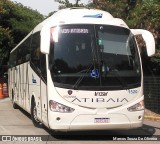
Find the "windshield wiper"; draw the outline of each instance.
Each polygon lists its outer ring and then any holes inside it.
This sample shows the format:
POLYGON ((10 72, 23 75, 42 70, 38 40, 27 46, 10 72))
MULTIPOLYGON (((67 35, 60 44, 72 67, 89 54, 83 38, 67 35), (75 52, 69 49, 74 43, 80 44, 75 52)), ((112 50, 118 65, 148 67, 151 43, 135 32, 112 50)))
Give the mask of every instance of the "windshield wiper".
POLYGON ((81 76, 75 83, 72 88, 75 89, 77 88, 80 83, 83 79, 86 73, 88 73, 92 66, 94 67, 94 72, 96 68, 96 55, 94 49, 94 43, 93 38, 94 38, 91 34, 91 42, 92 56, 92 60, 93 62, 88 68, 81 71, 79 72, 84 72, 85 71, 84 75, 81 76))
POLYGON ((87 74, 93 65, 92 63, 88 68, 83 70, 77 73, 81 73, 85 72, 83 76, 82 74, 81 78, 80 76, 73 86, 72 89, 76 89, 85 76, 85 74, 87 74))
POLYGON ((115 77, 121 84, 124 90, 125 89, 126 89, 128 85, 127 85, 126 81, 122 78, 120 76, 119 72, 115 69, 110 69, 113 74, 115 77))

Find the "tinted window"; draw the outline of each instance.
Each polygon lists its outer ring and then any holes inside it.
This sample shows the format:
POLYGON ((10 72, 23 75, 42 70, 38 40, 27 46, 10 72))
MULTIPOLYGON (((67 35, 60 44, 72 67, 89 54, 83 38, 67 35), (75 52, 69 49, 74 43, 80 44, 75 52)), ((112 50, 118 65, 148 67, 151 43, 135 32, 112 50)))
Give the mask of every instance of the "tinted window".
POLYGON ((9 63, 10 67, 12 67, 16 66, 16 62, 17 54, 17 50, 15 50, 11 53, 10 54, 10 58, 9 63))
POLYGON ((32 38, 31 53, 31 65, 34 71, 46 82, 47 78, 46 69, 46 59, 45 55, 40 52, 40 32, 38 32, 34 34, 32 38))
POLYGON ((9 63, 10 61, 10 67, 12 67, 18 65, 19 65, 26 62, 30 60, 30 50, 31 40, 31 36, 29 37, 20 45, 10 54, 10 58, 9 63))
POLYGON ((58 38, 51 28, 51 43, 49 59, 49 65, 51 72, 52 78, 55 86, 67 88, 74 88, 78 87, 80 89, 100 90, 101 89, 107 90, 114 89, 118 90, 119 89, 134 88, 140 86, 141 82, 141 78, 140 63, 136 44, 134 38, 129 29, 121 27, 105 25, 69 25, 65 26, 60 26, 59 29, 58 38), (55 37, 59 39, 54 39, 55 37))
POLYGON ((32 36, 31 54, 31 61, 36 67, 40 68, 40 33, 38 32, 36 33, 32 36))

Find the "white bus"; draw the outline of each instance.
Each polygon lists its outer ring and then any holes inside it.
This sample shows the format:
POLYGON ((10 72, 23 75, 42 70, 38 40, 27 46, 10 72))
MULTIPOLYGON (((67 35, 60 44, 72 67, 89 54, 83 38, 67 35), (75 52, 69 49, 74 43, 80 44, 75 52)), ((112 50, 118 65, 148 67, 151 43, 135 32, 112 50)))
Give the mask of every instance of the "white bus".
POLYGON ((14 108, 18 106, 30 113, 34 125, 38 127, 41 123, 50 129, 57 131, 88 130, 128 129, 141 127, 143 122, 144 110, 143 78, 142 65, 139 50, 134 35, 142 35, 146 45, 148 56, 154 55, 155 51, 155 42, 153 36, 149 31, 138 29, 130 29, 123 20, 114 17, 107 12, 99 10, 80 8, 68 8, 57 12, 34 28, 10 53, 9 84, 9 95, 12 100, 14 108))

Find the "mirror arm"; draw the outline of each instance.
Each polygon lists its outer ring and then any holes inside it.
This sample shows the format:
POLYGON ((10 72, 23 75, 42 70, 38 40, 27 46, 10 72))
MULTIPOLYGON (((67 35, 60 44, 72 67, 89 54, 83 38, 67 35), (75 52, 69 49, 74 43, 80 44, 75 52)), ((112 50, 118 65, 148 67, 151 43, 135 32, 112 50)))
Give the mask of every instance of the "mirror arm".
POLYGON ((45 54, 49 54, 50 46, 50 28, 48 26, 44 26, 41 30, 41 52, 45 54))
POLYGON ((155 41, 153 36, 152 33, 146 30, 140 29, 131 29, 131 31, 135 36, 138 35, 142 35, 143 38, 146 44, 147 52, 148 56, 153 56, 155 53, 155 41))

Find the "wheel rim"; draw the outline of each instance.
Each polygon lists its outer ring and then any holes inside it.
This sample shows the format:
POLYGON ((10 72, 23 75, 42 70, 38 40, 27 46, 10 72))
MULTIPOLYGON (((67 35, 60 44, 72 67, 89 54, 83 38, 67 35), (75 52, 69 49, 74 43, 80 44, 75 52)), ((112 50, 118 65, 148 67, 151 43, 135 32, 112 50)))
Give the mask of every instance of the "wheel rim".
POLYGON ((36 121, 38 121, 37 116, 37 111, 36 106, 34 106, 33 111, 33 116, 36 121))

